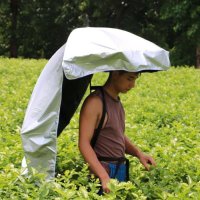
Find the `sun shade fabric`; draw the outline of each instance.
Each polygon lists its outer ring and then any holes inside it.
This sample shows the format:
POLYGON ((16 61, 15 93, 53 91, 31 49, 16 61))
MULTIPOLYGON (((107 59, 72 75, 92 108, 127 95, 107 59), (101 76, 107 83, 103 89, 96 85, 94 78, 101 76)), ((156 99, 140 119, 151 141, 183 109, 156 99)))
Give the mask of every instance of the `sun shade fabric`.
POLYGON ((57 151, 57 129, 59 121, 59 115, 61 102, 62 92, 63 72, 62 65, 62 61, 64 50, 64 44, 51 58, 46 65, 39 77, 32 93, 21 130, 21 135, 25 157, 28 167, 37 169, 37 171, 45 173, 47 175, 47 179, 52 179, 55 175, 55 170, 57 151))
POLYGON ((39 172, 46 174, 46 178, 49 180, 54 178, 55 174, 57 151, 57 137, 69 123, 75 112, 88 86, 92 76, 87 76, 79 79, 69 80, 64 76, 63 72, 62 63, 65 46, 65 45, 59 48, 46 64, 39 77, 35 86, 26 112, 21 131, 21 135, 25 158, 22 161, 23 175, 27 174, 31 168, 35 168, 39 172))
POLYGON ((62 65, 65 73, 65 76, 69 79, 74 79, 82 77, 99 72, 106 71, 119 70, 123 70, 131 72, 148 71, 157 71, 166 70, 170 67, 169 55, 168 51, 167 51, 153 43, 129 32, 118 29, 110 28, 101 28, 88 27, 84 28, 78 28, 72 31, 68 38, 66 43, 62 65))

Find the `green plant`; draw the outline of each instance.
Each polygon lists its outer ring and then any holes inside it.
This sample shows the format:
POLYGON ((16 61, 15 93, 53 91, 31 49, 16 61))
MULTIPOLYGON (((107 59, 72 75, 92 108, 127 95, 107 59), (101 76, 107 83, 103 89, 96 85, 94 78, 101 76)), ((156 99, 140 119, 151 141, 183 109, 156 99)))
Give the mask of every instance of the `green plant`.
MULTIPOLYGON (((130 182, 124 183, 119 183, 115 180, 111 180, 110 187, 112 192, 103 196, 98 196, 97 194, 100 183, 98 179, 88 177, 89 172, 88 168, 78 150, 78 122, 80 106, 69 124, 58 139, 57 175, 54 181, 50 182, 46 182, 43 175, 32 169, 27 177, 21 176, 21 161, 23 157, 23 152, 20 135, 20 129, 28 102, 35 83, 44 65, 48 61, 44 60, 38 60, 14 59, 0 58, 0 72, 1 76, 0 81, 0 143, 0 199, 41 200, 86 199, 136 199, 140 200, 145 199, 151 200, 158 199, 165 199, 169 200, 180 199, 180 200, 191 199, 197 200, 200 195, 200 173, 199 169, 200 163, 200 112, 199 108, 200 100, 200 88, 198 83, 200 79, 200 71, 188 67, 172 68, 168 71, 149 74, 144 74, 138 79, 136 87, 128 93, 120 96, 125 108, 126 114, 126 133, 132 141, 144 151, 153 156, 157 162, 157 166, 149 171, 145 171, 143 167, 136 158, 128 156, 130 160, 130 182)), ((107 73, 99 73, 94 76, 92 83, 94 85, 101 85, 107 77, 107 73)), ((88 89, 85 96, 89 93, 88 89)))

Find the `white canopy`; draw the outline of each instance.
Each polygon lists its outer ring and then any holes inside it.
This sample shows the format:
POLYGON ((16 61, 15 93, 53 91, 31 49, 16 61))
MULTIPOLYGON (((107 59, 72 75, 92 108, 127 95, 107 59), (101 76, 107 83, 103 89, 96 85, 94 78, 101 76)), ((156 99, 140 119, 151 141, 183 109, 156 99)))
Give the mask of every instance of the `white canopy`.
POLYGON ((163 49, 151 42, 133 34, 119 29, 109 28, 101 28, 88 27, 84 28, 78 28, 72 31, 67 40, 62 64, 65 74, 68 79, 74 79, 82 77, 99 72, 104 71, 119 70, 123 70, 132 72, 145 71, 155 71, 166 70, 170 67, 169 55, 168 51, 163 49))

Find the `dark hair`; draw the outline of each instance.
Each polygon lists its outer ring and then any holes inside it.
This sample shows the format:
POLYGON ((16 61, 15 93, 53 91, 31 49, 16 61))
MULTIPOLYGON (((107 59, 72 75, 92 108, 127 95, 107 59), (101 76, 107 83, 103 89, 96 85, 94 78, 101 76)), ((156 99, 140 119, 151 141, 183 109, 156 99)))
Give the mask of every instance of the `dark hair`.
MULTIPOLYGON (((120 75, 124 74, 125 73, 130 73, 128 71, 122 70, 115 70, 118 71, 120 75)), ((108 81, 111 77, 112 73, 113 72, 115 71, 109 71, 108 70, 109 74, 108 81)), ((136 73, 138 77, 141 75, 141 72, 133 72, 136 73)))

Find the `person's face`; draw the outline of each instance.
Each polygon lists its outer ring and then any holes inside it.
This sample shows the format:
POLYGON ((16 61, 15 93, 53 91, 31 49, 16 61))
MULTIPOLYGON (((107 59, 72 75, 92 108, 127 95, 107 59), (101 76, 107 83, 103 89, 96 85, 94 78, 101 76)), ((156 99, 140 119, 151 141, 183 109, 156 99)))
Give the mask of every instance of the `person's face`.
POLYGON ((114 77, 114 81, 116 90, 121 93, 125 93, 132 89, 135 85, 135 82, 138 77, 138 74, 133 72, 126 72, 122 73, 118 72, 115 72, 114 77))

